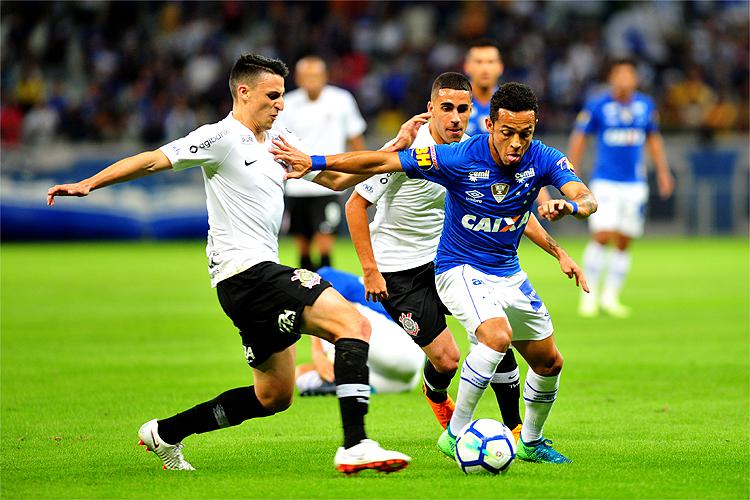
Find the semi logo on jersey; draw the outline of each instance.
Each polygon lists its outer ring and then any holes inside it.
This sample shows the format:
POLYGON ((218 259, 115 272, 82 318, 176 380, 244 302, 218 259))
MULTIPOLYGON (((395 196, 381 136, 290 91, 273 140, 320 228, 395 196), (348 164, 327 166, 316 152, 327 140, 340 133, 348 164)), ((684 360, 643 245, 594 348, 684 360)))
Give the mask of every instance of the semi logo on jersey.
POLYGON ((412 336, 416 336, 420 330, 418 323, 412 318, 412 313, 402 313, 399 318, 399 322, 401 323, 402 327, 406 333, 412 336))
POLYGON ((483 217, 478 220, 477 216, 469 214, 464 215, 462 219, 462 225, 466 228, 473 231, 490 233, 505 232, 511 232, 516 230, 526 224, 530 216, 530 212, 527 212, 522 216, 495 218, 483 217))
POLYGON ((434 147, 428 147, 426 148, 418 148, 414 149, 414 156, 420 169, 424 171, 430 170, 433 166, 437 167, 437 165, 434 147))
POLYGON ((280 313, 278 317, 278 327, 280 332, 289 334, 293 333, 294 324, 296 319, 296 311, 290 310, 284 310, 284 312, 280 313))
POLYGON ((529 169, 515 174, 515 179, 518 183, 522 183, 527 180, 535 176, 535 171, 533 167, 529 169))
POLYGON ((291 281, 299 281, 301 286, 311 289, 315 286, 321 283, 321 277, 317 273, 304 269, 295 269, 291 281))
POLYGON ((468 176, 470 182, 476 182, 480 179, 489 179, 490 172, 489 170, 486 170, 482 171, 474 171, 469 173, 468 176))
POLYGON ((560 167, 561 171, 567 169, 574 173, 575 173, 574 167, 567 157, 562 158, 556 162, 556 165, 560 167))
POLYGON ((494 198, 498 203, 502 202, 509 190, 509 184, 505 183, 496 183, 491 186, 491 191, 494 198))

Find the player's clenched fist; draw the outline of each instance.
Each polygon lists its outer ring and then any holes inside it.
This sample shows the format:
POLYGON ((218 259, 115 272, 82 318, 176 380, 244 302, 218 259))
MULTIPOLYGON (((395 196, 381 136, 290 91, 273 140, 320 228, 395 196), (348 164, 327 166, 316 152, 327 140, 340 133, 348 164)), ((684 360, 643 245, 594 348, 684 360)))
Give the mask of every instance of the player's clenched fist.
POLYGON ((284 162, 290 170, 286 175, 287 179, 299 178, 303 176, 312 169, 312 161, 311 157, 303 153, 291 145, 281 135, 278 138, 273 140, 274 147, 269 150, 274 156, 274 160, 284 162))
POLYGON ((554 200, 549 200, 540 204, 538 208, 538 212, 541 218, 552 221, 562 218, 564 216, 573 214, 573 206, 564 200, 558 199, 552 199, 554 200))

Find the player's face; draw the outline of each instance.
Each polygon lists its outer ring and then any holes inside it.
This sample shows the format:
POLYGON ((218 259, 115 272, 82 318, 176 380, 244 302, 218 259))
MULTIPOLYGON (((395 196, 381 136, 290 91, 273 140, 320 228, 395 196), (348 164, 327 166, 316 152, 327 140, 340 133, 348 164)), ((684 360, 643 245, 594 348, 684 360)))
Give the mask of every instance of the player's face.
POLYGON ((254 85, 238 85, 238 96, 244 108, 243 112, 259 129, 264 131, 270 129, 280 112, 284 107, 284 79, 279 75, 263 72, 258 78, 254 85))
POLYGON ((636 68, 629 64, 618 64, 611 69, 609 76, 609 82, 615 94, 628 96, 634 92, 638 86, 638 76, 636 68))
POLYGON ((473 47, 467 54, 464 65, 464 73, 469 76, 473 86, 485 88, 491 88, 497 85, 499 79, 503 72, 504 67, 501 61, 498 49, 494 47, 489 46, 487 47, 473 47))
POLYGON ((500 163, 507 166, 513 166, 518 165, 531 143, 536 123, 536 116, 534 111, 526 111, 514 112, 499 108, 497 120, 493 124, 488 118, 486 123, 489 131, 494 155, 499 156, 500 163))
POLYGON ((305 90, 309 96, 317 98, 320 93, 327 82, 327 74, 325 64, 321 61, 314 60, 310 61, 302 61, 297 65, 295 73, 295 81, 299 87, 305 90))
POLYGON ((459 141, 465 132, 471 111, 471 93, 465 90, 449 89, 439 89, 435 98, 428 103, 428 109, 432 114, 432 118, 430 123, 431 131, 435 131, 441 140, 438 143, 446 144, 459 141))

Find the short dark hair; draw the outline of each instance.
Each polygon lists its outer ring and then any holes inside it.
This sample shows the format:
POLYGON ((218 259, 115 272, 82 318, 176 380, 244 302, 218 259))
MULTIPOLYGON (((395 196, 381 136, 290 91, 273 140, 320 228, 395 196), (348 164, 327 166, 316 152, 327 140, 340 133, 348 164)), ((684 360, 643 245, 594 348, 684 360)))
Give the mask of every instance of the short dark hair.
POLYGON ((637 63, 635 59, 628 57, 619 57, 621 58, 612 59, 609 63, 607 67, 607 74, 610 74, 615 67, 621 65, 630 65, 633 69, 637 70, 637 63))
POLYGON ((527 85, 516 82, 509 82, 500 86, 493 95, 490 104, 490 119, 493 123, 497 120, 499 108, 514 112, 527 111, 533 111, 538 117, 538 100, 532 89, 527 85))
POLYGON ((290 73, 285 63, 278 59, 273 59, 257 54, 243 54, 238 58, 231 71, 229 81, 230 91, 233 99, 236 99, 236 87, 241 81, 252 85, 261 73, 269 73, 278 75, 284 78, 290 73))
POLYGON ((446 72, 439 75, 434 81, 431 90, 431 99, 436 97, 440 89, 451 89, 468 91, 471 95, 472 91, 472 87, 469 79, 463 74, 455 72, 446 72))
POLYGON ((494 47, 498 52, 501 62, 502 60, 502 51, 499 44, 496 40, 492 38, 485 37, 483 38, 478 38, 473 40, 467 45, 466 52, 467 56, 470 50, 474 48, 487 47, 494 47))

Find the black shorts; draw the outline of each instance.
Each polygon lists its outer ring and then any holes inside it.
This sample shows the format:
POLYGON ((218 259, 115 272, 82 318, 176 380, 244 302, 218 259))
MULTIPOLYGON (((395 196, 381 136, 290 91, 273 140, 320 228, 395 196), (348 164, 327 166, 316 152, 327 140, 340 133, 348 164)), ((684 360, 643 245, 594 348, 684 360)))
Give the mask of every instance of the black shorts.
POLYGON ((282 351, 300 339, 299 331, 304 307, 312 304, 330 284, 316 273, 303 269, 296 269, 270 262, 262 262, 238 274, 221 281, 217 286, 217 293, 222 308, 239 330, 248 364, 254 367, 266 361, 271 354, 282 351))
POLYGON ((383 302, 383 306, 395 322, 401 325, 405 332, 410 335, 416 344, 421 347, 427 346, 447 327, 445 315, 450 313, 439 297, 436 288, 434 274, 434 263, 430 263, 404 271, 382 273, 385 280, 388 292, 388 299, 383 302))
POLYGON ((286 202, 289 212, 289 234, 300 236, 310 239, 317 233, 328 234, 336 234, 341 221, 342 213, 339 197, 335 195, 328 196, 302 197, 287 197, 286 202))

